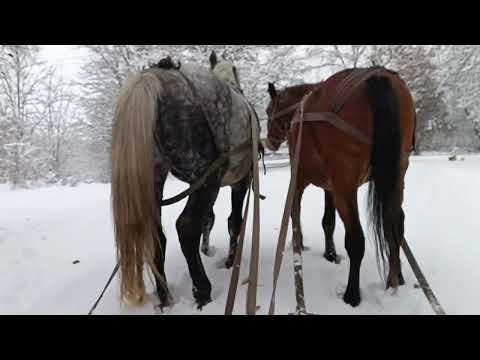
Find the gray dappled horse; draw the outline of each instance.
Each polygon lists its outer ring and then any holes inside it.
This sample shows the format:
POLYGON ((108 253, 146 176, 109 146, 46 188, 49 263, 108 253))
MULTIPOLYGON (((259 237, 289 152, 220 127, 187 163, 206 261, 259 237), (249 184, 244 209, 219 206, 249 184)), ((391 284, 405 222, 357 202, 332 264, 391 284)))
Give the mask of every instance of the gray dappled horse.
POLYGON ((168 58, 141 72, 130 76, 121 90, 117 101, 112 140, 112 203, 116 244, 120 267, 122 298, 130 304, 139 305, 145 298, 145 287, 143 277, 143 266, 145 262, 153 271, 161 307, 168 306, 171 301, 164 270, 166 238, 161 225, 161 206, 165 181, 169 173, 182 181, 191 185, 198 181, 216 159, 222 155, 229 154, 225 163, 206 180, 201 188, 190 195, 186 206, 175 224, 193 284, 193 294, 199 308, 211 301, 211 284, 205 272, 199 251, 202 232, 204 239, 203 251, 208 253, 208 239, 214 220, 213 207, 221 187, 232 186, 232 213, 229 218, 230 251, 226 266, 232 265, 242 221, 242 209, 245 196, 250 184, 252 167, 251 120, 257 116, 242 94, 235 66, 225 61, 219 61, 213 52, 210 61, 211 69, 192 64, 176 65, 168 58), (242 147, 246 150, 239 153, 234 150, 242 147))

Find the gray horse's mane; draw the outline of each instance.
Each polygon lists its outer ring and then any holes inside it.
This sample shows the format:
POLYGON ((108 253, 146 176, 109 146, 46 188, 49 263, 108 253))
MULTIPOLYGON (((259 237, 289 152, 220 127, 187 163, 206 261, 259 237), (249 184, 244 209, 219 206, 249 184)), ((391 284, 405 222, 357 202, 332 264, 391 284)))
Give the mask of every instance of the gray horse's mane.
MULTIPOLYGON (((226 83, 230 86, 238 90, 241 90, 241 86, 239 82, 238 73, 236 67, 231 63, 227 61, 220 61, 215 67, 213 71, 216 77, 226 83)), ((169 55, 168 57, 161 59, 158 63, 150 65, 149 69, 162 69, 169 70, 173 69, 176 70, 180 70, 184 66, 189 69, 193 70, 200 67, 195 64, 184 64, 183 66, 179 60, 176 64, 169 55)))

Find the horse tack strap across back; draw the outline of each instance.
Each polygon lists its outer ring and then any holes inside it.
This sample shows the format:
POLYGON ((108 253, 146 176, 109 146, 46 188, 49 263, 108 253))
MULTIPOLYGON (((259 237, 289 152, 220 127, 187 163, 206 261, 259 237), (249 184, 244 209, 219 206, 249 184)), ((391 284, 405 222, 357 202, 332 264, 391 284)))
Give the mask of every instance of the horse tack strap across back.
POLYGON ((338 128, 352 137, 361 142, 365 144, 370 144, 370 142, 366 136, 361 132, 346 122, 333 112, 325 112, 321 113, 305 113, 302 119, 298 118, 293 121, 292 125, 299 123, 300 121, 307 122, 326 122, 338 128))
MULTIPOLYGON (((160 206, 168 206, 176 203, 184 199, 189 196, 202 187, 211 175, 217 170, 232 156, 243 153, 248 151, 250 147, 250 141, 247 141, 237 148, 230 151, 231 152, 222 153, 210 166, 202 177, 200 178, 192 185, 186 190, 179 194, 171 198, 164 200, 160 201, 160 206)), ((180 74, 184 79, 190 88, 193 94, 198 98, 199 98, 197 91, 193 83, 179 70, 178 70, 180 74)), ((199 106, 206 119, 207 116, 201 101, 199 101, 199 106)), ((258 155, 258 148, 257 150, 257 157, 258 155)))
POLYGON ((251 145, 249 140, 247 141, 237 148, 227 153, 223 153, 212 163, 204 174, 192 185, 188 189, 177 195, 171 198, 160 201, 160 206, 165 207, 176 203, 184 199, 192 194, 203 186, 211 175, 221 167, 231 156, 243 153, 249 150, 251 145))
POLYGON ((332 100, 332 105, 333 113, 338 114, 341 110, 346 102, 354 91, 364 82, 368 80, 369 78, 382 72, 386 71, 386 69, 382 67, 376 67, 372 68, 364 69, 359 69, 356 71, 354 71, 345 78, 340 84, 336 94, 332 100))
MULTIPOLYGON (((332 100, 332 112, 304 113, 302 109, 303 116, 294 119, 291 125, 299 124, 301 121, 308 122, 326 122, 336 127, 362 143, 366 144, 370 144, 368 137, 342 119, 338 114, 345 104, 349 97, 358 86, 371 77, 386 70, 381 66, 373 69, 364 69, 353 72, 343 80, 332 100)), ((273 115, 272 120, 293 112, 297 110, 304 101, 294 104, 273 115)))

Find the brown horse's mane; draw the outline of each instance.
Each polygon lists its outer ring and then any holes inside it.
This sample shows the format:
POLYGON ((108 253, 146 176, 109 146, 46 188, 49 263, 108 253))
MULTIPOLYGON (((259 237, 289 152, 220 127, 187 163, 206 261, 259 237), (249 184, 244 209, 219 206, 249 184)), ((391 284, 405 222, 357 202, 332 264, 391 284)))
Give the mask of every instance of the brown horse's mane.
POLYGON ((306 83, 287 87, 281 90, 279 90, 277 94, 279 98, 292 102, 292 101, 297 102, 301 100, 306 94, 319 88, 324 82, 320 82, 318 83, 306 83))
POLYGON ((173 69, 178 70, 181 68, 181 64, 179 60, 177 64, 176 65, 170 56, 167 57, 162 59, 158 62, 158 63, 150 65, 150 68, 157 68, 162 69, 169 70, 173 69))
POLYGON ((305 94, 308 90, 313 90, 320 86, 323 82, 318 82, 320 83, 308 83, 287 87, 280 91, 280 93, 284 93, 288 92, 290 94, 301 94, 299 95, 305 94))

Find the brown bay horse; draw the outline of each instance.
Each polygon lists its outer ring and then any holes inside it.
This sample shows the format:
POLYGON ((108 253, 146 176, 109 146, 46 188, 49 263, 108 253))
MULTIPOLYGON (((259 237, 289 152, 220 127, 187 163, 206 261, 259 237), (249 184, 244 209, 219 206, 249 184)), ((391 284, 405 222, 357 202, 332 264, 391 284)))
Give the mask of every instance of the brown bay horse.
POLYGON ((291 214, 294 237, 302 238, 300 223, 301 200, 305 188, 312 184, 325 190, 325 214, 322 222, 326 238, 325 257, 330 261, 337 261, 333 238, 336 208, 345 226, 345 245, 350 261, 350 268, 347 288, 343 298, 346 303, 355 306, 360 305, 360 269, 365 249, 365 239, 359 217, 357 198, 358 188, 369 181, 368 202, 369 221, 372 226, 377 253, 377 261, 388 287, 396 288, 404 283, 400 263, 399 251, 404 234, 404 213, 402 209, 404 185, 404 179, 409 163, 408 157, 413 148, 416 117, 414 100, 406 84, 399 75, 383 68, 374 67, 369 69, 350 69, 339 72, 320 84, 287 88, 279 92, 269 83, 270 103, 267 109, 268 121, 268 134, 267 147, 274 152, 288 139, 291 159, 297 144, 300 116, 303 120, 302 141, 300 150, 295 196, 291 214), (388 262, 388 276, 386 276, 386 257, 388 262))

